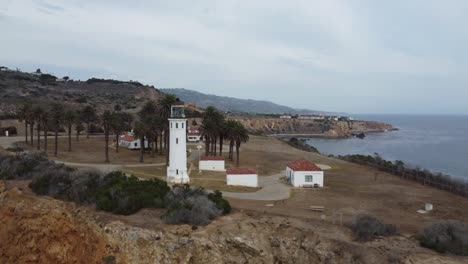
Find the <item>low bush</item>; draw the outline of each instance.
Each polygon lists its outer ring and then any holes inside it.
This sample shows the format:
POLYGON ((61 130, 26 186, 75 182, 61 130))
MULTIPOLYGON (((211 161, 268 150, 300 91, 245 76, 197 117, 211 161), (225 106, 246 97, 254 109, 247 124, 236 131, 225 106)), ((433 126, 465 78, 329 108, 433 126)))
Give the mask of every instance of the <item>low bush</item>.
POLYGON ((143 208, 160 208, 164 207, 164 198, 170 190, 166 182, 158 179, 146 180, 140 180, 134 176, 128 177, 121 172, 113 172, 105 176, 101 184, 96 193, 96 202, 97 208, 117 214, 122 214, 127 215, 132 214, 143 208))
POLYGON ((369 241, 373 239, 378 236, 389 236, 397 234, 398 230, 397 230, 396 226, 389 224, 385 224, 375 217, 367 214, 359 214, 354 216, 352 222, 351 228, 355 236, 358 241, 369 241))
POLYGON ((91 169, 77 170, 49 161, 44 153, 25 153, 14 156, 0 156, 0 179, 31 179, 30 187, 36 194, 51 196, 58 199, 71 201, 81 204, 95 204, 97 209, 119 214, 127 215, 132 214, 143 208, 168 208, 167 212, 163 218, 166 223, 177 224, 206 225, 220 215, 229 213, 231 209, 230 204, 222 197, 222 193, 218 191, 208 194, 203 188, 195 188, 188 185, 176 186, 171 190, 165 181, 157 179, 147 180, 141 180, 133 176, 128 177, 122 172, 117 171, 106 174, 91 169))
POLYGON ((46 154, 42 152, 34 152, 32 153, 23 153, 18 155, 12 156, 0 156, 0 179, 19 179, 23 180, 28 179, 32 179, 33 175, 44 173, 47 171, 54 170, 62 166, 63 165, 58 165, 53 162, 49 161, 46 154))
POLYGON ((225 214, 229 214, 231 210, 231 206, 230 206, 229 202, 222 197, 222 193, 218 190, 214 191, 216 192, 210 193, 208 195, 208 199, 209 199, 215 203, 218 209, 222 210, 222 214, 225 215, 225 214))
POLYGON ((441 253, 448 253, 465 256, 468 256, 468 224, 458 221, 448 220, 450 221, 444 221, 432 224, 424 228, 421 233, 418 237, 421 246, 429 248, 441 253))
POLYGON ((223 214, 223 210, 218 208, 216 203, 209 199, 208 195, 204 189, 191 187, 187 185, 175 186, 172 191, 167 194, 165 198, 165 202, 168 209, 167 213, 162 217, 166 224, 188 224, 197 226, 200 225, 207 225, 215 218, 223 214))

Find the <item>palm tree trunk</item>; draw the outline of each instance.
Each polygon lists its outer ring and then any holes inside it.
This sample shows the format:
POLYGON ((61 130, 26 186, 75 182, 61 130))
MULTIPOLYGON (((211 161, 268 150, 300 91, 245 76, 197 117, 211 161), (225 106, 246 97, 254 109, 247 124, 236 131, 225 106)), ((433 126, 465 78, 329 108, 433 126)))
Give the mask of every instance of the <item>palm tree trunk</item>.
POLYGON ((116 153, 120 152, 119 151, 119 140, 120 136, 119 133, 116 133, 116 153))
POLYGON ((155 144, 154 139, 151 143, 151 157, 154 158, 155 156, 155 146, 154 148, 155 144))
POLYGON ((71 144, 72 138, 72 125, 70 124, 68 124, 68 151, 71 152, 72 150, 72 142, 71 144))
POLYGON ((217 138, 215 135, 214 139, 213 146, 214 151, 213 152, 214 156, 217 156, 217 138))
POLYGON ((56 124, 55 133, 54 138, 55 136, 55 141, 54 156, 57 157, 58 151, 58 124, 56 124))
POLYGON ((33 136, 34 132, 34 123, 33 121, 30 125, 30 140, 31 138, 30 143, 32 147, 34 144, 34 140, 33 142, 34 134, 33 136))
POLYGON ((161 131, 160 138, 160 155, 164 154, 163 153, 163 134, 161 131))
POLYGON ((40 126, 38 122, 37 129, 37 150, 40 150, 41 149, 40 142, 40 126))
POLYGON ((144 138, 140 138, 140 163, 143 163, 144 161, 144 145, 145 141, 144 138))
POLYGON ((25 120, 24 119, 25 125, 25 140, 26 144, 30 143, 27 141, 29 141, 28 134, 28 122, 25 120))
POLYGON ((158 151, 158 135, 156 135, 154 139, 155 145, 154 144, 155 149, 155 153, 159 152, 158 151))
POLYGON ((231 139, 230 144, 229 148, 230 146, 229 153, 229 158, 232 162, 233 158, 234 146, 234 140, 232 140, 231 139))
POLYGON ((210 145, 209 138, 207 137, 205 137, 205 156, 209 156, 209 151, 210 145))
POLYGON ((77 130, 76 133, 76 141, 79 141, 80 131, 77 130))
POLYGON ((222 156, 223 142, 223 136, 220 136, 219 141, 220 139, 219 144, 219 155, 222 156))
POLYGON ((109 143, 109 133, 108 129, 105 128, 105 163, 109 163, 109 151, 108 147, 109 143))
POLYGON ((47 154, 48 146, 48 129, 46 126, 44 129, 44 149, 47 154))
POLYGON ((236 158, 237 156, 236 163, 236 167, 239 167, 240 163, 240 156, 239 152, 240 146, 240 142, 236 142, 236 158))
POLYGON ((88 121, 87 126, 87 137, 85 138, 89 139, 90 133, 90 124, 88 121))

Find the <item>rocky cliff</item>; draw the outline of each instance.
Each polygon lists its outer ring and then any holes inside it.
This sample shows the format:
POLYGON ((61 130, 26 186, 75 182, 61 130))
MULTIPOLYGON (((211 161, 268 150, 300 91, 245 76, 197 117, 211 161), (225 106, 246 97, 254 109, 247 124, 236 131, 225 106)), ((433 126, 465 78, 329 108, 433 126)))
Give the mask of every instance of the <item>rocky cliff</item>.
POLYGON ((317 121, 311 120, 291 119, 269 118, 232 117, 235 119, 240 121, 252 132, 262 132, 268 134, 283 134, 306 135, 314 136, 337 137, 348 137, 354 134, 364 132, 381 132, 395 129, 389 124, 370 121, 317 121))
POLYGON ((4 182, 0 182, 0 263, 103 263, 107 264, 124 263, 136 263, 140 264, 153 263, 459 263, 456 258, 438 255, 419 247, 415 239, 402 236, 383 239, 367 243, 355 243, 347 228, 318 221, 300 219, 250 212, 237 211, 219 219, 207 226, 195 228, 187 225, 173 226, 162 224, 155 209, 130 216, 115 216, 45 197, 37 197, 28 190, 26 182, 8 182, 8 191, 4 182))

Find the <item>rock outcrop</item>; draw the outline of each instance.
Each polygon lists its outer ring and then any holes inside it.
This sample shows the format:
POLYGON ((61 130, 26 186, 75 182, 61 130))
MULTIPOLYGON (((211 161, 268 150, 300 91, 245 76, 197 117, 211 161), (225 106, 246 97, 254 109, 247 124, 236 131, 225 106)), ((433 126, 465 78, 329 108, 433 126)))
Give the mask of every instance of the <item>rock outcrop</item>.
POLYGON ((330 137, 349 137, 356 133, 381 132, 395 129, 389 124, 370 121, 316 121, 312 120, 290 119, 269 118, 241 117, 231 117, 234 119, 241 121, 248 130, 252 132, 261 132, 267 134, 284 134, 307 135, 330 137))

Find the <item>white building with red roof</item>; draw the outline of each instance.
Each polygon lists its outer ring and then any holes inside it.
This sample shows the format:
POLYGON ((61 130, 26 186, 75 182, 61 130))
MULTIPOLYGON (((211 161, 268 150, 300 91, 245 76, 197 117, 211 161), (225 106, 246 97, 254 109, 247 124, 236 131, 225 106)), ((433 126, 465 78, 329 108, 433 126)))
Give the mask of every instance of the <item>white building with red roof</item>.
MULTIPOLYGON (((134 137, 132 133, 131 132, 120 136, 119 138, 119 142, 118 143, 120 147, 124 147, 129 149, 132 150, 140 149, 140 143, 141 145, 140 139, 134 137)), ((144 145, 145 143, 145 148, 148 148, 148 141, 145 139, 144 145)))
POLYGON ((254 187, 258 187, 258 175, 256 169, 248 168, 231 168, 226 171, 226 179, 227 185, 240 186, 254 187))
POLYGON ((193 127, 193 126, 189 128, 187 132, 187 141, 190 142, 199 142, 201 139, 201 135, 200 131, 198 127, 193 127))
POLYGON ((200 158, 199 167, 200 170, 217 171, 225 171, 225 160, 223 156, 204 156, 200 158))
POLYGON ((295 187, 323 187, 324 177, 324 173, 322 169, 316 165, 307 160, 297 160, 291 162, 287 164, 286 171, 286 177, 289 183, 295 187))

